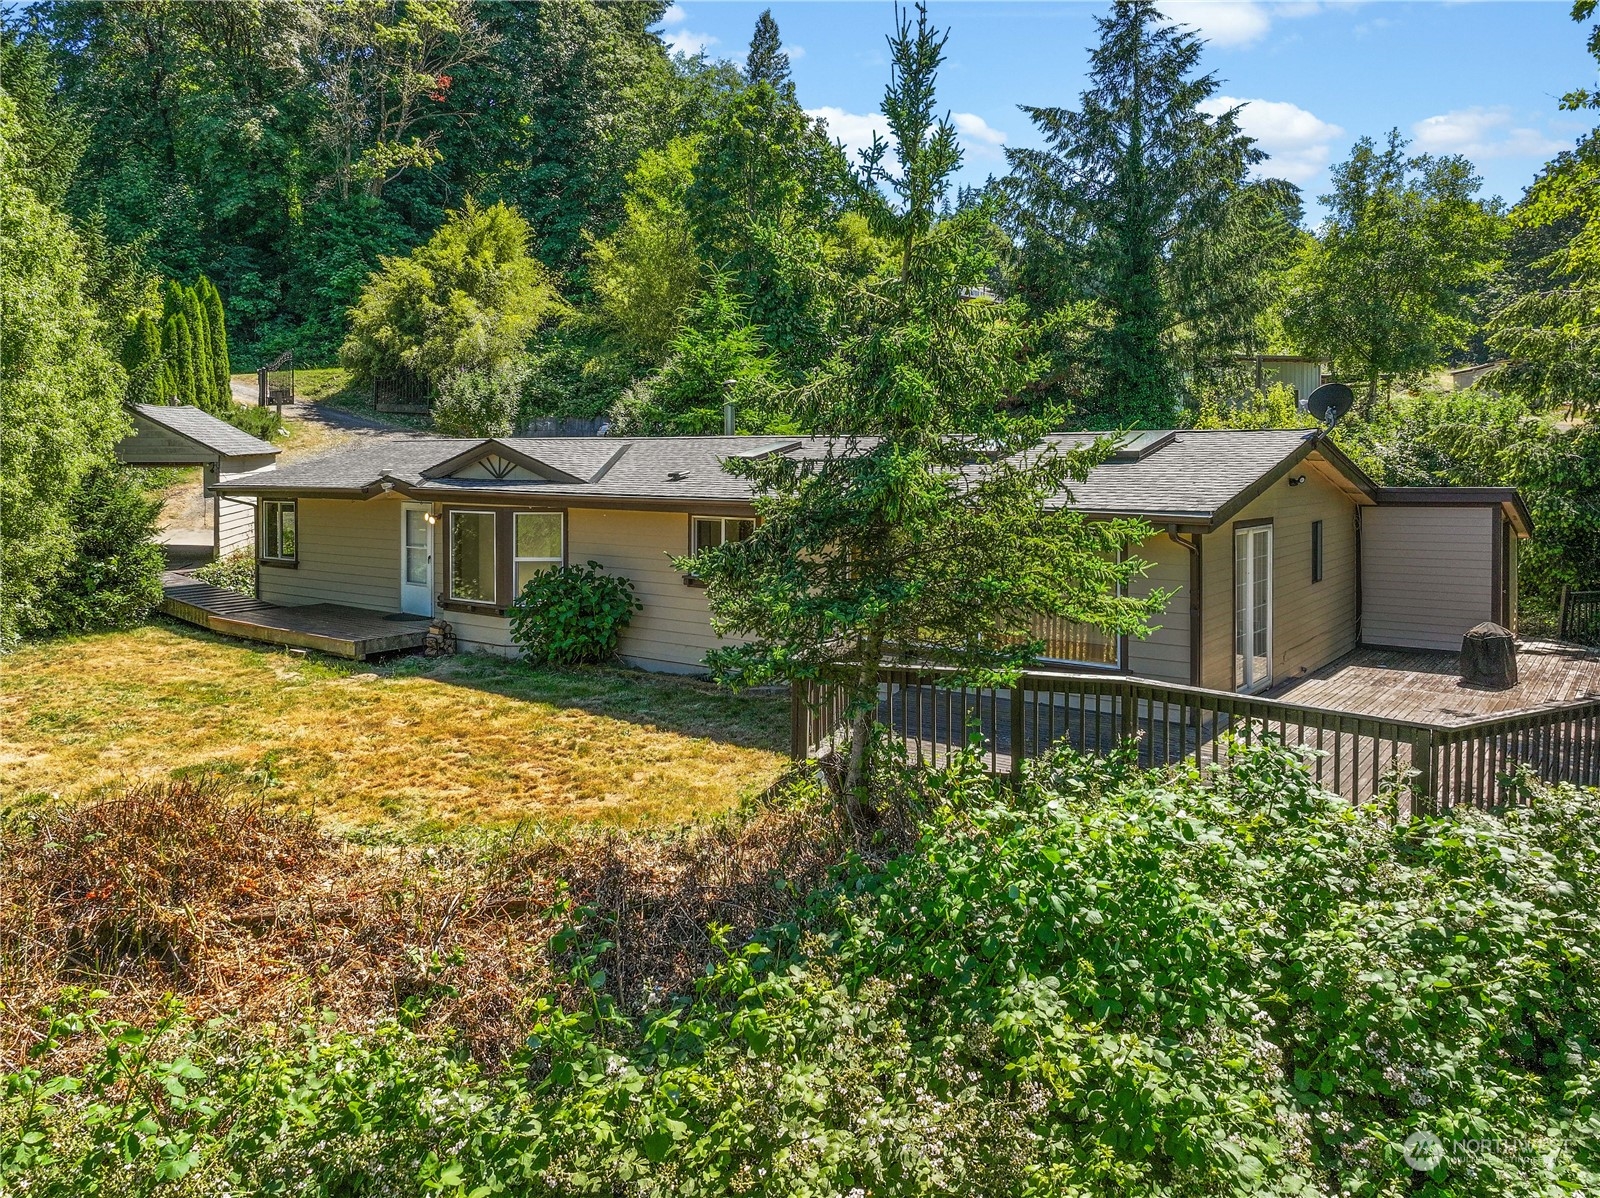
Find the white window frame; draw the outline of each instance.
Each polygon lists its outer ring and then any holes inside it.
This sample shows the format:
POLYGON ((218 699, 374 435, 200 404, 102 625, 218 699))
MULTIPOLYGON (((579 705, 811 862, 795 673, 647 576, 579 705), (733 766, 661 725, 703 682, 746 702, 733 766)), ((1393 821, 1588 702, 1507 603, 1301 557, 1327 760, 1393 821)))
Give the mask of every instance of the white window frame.
MULTIPOLYGON (((1276 535, 1274 522, 1269 522, 1235 526, 1233 548, 1233 658, 1235 665, 1234 687, 1240 693, 1256 693, 1270 688, 1273 682, 1274 664, 1275 570, 1276 535), (1251 538, 1264 534, 1266 542, 1266 564, 1265 677, 1244 677, 1253 671, 1252 663, 1257 655, 1240 653, 1243 636, 1243 614, 1239 606, 1239 544, 1241 538, 1251 538)), ((1256 581, 1253 575, 1254 550, 1245 556, 1251 567, 1250 585, 1256 581)), ((1247 596, 1253 608, 1253 586, 1247 586, 1247 596)), ((1251 635, 1255 632, 1252 609, 1251 635)))
POLYGON ((450 509, 446 532, 448 552, 449 572, 446 580, 446 595, 450 602, 487 607, 497 607, 498 593, 498 547, 499 533, 497 513, 493 510, 475 509, 450 509), (490 519, 491 570, 489 598, 468 598, 457 595, 454 590, 457 563, 454 524, 457 517, 463 515, 486 516, 490 519))
POLYGON ((564 511, 524 510, 511 513, 512 522, 511 533, 511 583, 513 590, 512 600, 522 593, 518 582, 519 566, 524 562, 547 564, 559 569, 566 562, 567 540, 566 535, 567 531, 564 511), (557 557, 531 556, 520 556, 517 551, 517 521, 525 517, 556 517, 560 531, 560 551, 557 557))
POLYGON ((274 563, 298 563, 299 530, 297 500, 263 498, 260 502, 260 519, 257 549, 258 561, 274 563), (292 553, 286 555, 282 553, 282 514, 285 509, 291 512, 294 544, 292 553), (279 552, 271 554, 268 550, 276 542, 279 552), (276 531, 275 541, 271 534, 276 531))
MULTIPOLYGON (((755 517, 706 516, 696 515, 691 517, 690 542, 691 557, 703 551, 699 543, 699 527, 701 523, 715 524, 719 526, 722 538, 717 545, 728 543, 727 528, 728 523, 742 524, 750 524, 752 536, 757 523, 755 517)), ((717 546, 707 546, 704 548, 712 548, 717 546)))

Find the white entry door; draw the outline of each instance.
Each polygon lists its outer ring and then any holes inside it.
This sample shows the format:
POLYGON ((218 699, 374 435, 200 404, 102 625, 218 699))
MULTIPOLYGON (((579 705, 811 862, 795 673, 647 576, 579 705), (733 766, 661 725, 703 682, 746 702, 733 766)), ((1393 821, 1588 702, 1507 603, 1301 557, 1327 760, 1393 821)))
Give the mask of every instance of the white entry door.
POLYGON ((1272 525, 1253 525, 1236 529, 1234 560, 1235 616, 1235 680, 1237 689, 1244 691, 1263 690, 1271 684, 1272 639, 1272 525))
POLYGON ((403 612, 425 616, 433 615, 433 527, 430 505, 406 503, 402 507, 401 607, 403 612))

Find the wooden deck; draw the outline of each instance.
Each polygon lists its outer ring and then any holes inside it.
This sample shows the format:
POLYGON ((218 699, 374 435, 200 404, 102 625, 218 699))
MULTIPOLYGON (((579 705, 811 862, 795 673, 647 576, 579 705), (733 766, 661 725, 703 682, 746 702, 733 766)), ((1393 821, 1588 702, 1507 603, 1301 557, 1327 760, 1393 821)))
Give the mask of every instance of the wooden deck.
POLYGON ((1532 711, 1589 696, 1600 696, 1600 651, 1562 644, 1531 642, 1517 645, 1518 683, 1515 687, 1499 691, 1466 686, 1459 681, 1459 654, 1438 651, 1361 648, 1306 676, 1284 682, 1265 693, 1267 697, 1298 704, 1372 716, 1449 726, 1489 716, 1532 711))
POLYGON ((184 573, 167 573, 163 578, 165 595, 160 610, 178 619, 224 634, 267 643, 314 650, 344 658, 361 659, 380 653, 415 648, 423 644, 430 621, 425 617, 390 617, 381 613, 331 604, 283 607, 197 581, 184 573))

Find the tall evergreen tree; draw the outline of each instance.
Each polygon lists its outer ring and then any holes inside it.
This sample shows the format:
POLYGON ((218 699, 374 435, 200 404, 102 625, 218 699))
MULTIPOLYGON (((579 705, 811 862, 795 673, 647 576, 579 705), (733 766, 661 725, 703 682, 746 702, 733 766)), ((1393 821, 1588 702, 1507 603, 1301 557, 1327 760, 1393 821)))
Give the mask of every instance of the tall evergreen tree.
POLYGON ((206 316, 210 346, 213 376, 219 401, 225 404, 232 402, 231 387, 231 364, 226 326, 226 318, 220 294, 215 286, 207 276, 202 275, 197 284, 203 309, 206 316))
POLYGON ((210 337, 206 314, 194 287, 184 287, 183 292, 182 311, 189 329, 193 347, 192 404, 209 409, 215 406, 215 387, 211 364, 210 337))
POLYGON ((1265 306, 1264 268, 1290 244, 1298 193, 1286 182, 1247 182, 1248 171, 1266 157, 1238 127, 1236 110, 1214 115, 1206 108, 1220 86, 1212 74, 1196 74, 1203 44, 1191 31, 1168 25, 1150 0, 1119 0, 1099 22, 1100 42, 1091 55, 1090 82, 1078 109, 1025 107, 1044 139, 1043 148, 1007 150, 1012 172, 1005 185, 1017 204, 1015 220, 1024 251, 1020 286, 1040 315, 1081 302, 1090 306, 1087 332, 1072 343, 1053 346, 1088 376, 1087 392, 1077 397, 1083 416, 1106 425, 1166 426, 1175 420, 1185 375, 1218 370, 1248 343, 1257 317, 1265 306))
POLYGON ((133 402, 158 403, 165 401, 160 395, 162 360, 161 333, 156 317, 150 311, 143 311, 136 317, 122 345, 122 363, 128 377, 128 398, 133 402))
POLYGON ((173 368, 175 396, 180 404, 196 405, 195 372, 196 359, 193 336, 186 316, 181 308, 167 320, 170 337, 164 336, 164 347, 169 352, 173 368))
POLYGON ((770 9, 765 9, 758 18, 748 50, 743 75, 748 84, 766 83, 792 96, 795 90, 790 75, 790 60, 782 48, 782 41, 778 26, 770 9))
POLYGON ((1006 414, 1006 402, 1030 380, 1018 305, 963 299, 992 258, 989 214, 976 210, 938 219, 961 153, 953 125, 935 118, 935 79, 945 45, 919 6, 915 23, 903 15, 890 42, 894 70, 883 103, 895 149, 879 140, 865 159, 863 184, 883 187, 891 198, 876 207, 875 223, 895 247, 894 267, 871 282, 840 287, 841 332, 832 355, 788 399, 810 428, 835 440, 824 458, 771 454, 726 464, 755 484, 763 522, 752 537, 702 553, 691 564, 706 581, 715 628, 750 639, 707 655, 718 676, 737 683, 827 676, 847 688, 852 725, 840 796, 853 817, 866 816, 865 790, 873 765, 871 735, 880 665, 887 651, 989 675, 1014 672, 1036 648, 1029 631, 1034 612, 1085 620, 1124 632, 1140 631, 1149 603, 1116 597, 1117 585, 1143 567, 1119 560, 1119 547, 1143 534, 1135 522, 1086 523, 1053 503, 1073 477, 1082 477, 1092 455, 1051 453, 1040 446, 1044 420, 1006 414))

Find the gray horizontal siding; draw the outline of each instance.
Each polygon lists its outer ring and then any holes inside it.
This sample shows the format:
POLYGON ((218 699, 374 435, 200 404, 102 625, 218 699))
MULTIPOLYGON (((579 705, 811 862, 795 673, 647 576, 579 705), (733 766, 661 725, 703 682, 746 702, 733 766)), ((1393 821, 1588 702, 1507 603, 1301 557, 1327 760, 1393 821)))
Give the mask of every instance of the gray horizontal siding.
POLYGON ((1463 634, 1479 623, 1493 618, 1493 558, 1495 551, 1495 510, 1490 507, 1407 506, 1368 508, 1365 513, 1362 540, 1363 611, 1362 641, 1375 645, 1459 651, 1463 634))
POLYGON ((1165 611, 1152 622, 1160 627, 1147 638, 1129 638, 1127 668, 1136 675, 1182 684, 1190 683, 1190 551, 1162 533, 1133 549, 1133 555, 1151 563, 1150 571, 1130 585, 1129 594, 1144 598, 1158 589, 1178 592, 1168 603, 1165 611))
POLYGON ((400 530, 400 500, 388 497, 365 500, 299 499, 297 515, 298 567, 293 569, 262 565, 260 595, 263 600, 289 606, 328 602, 386 612, 399 612, 400 530))

